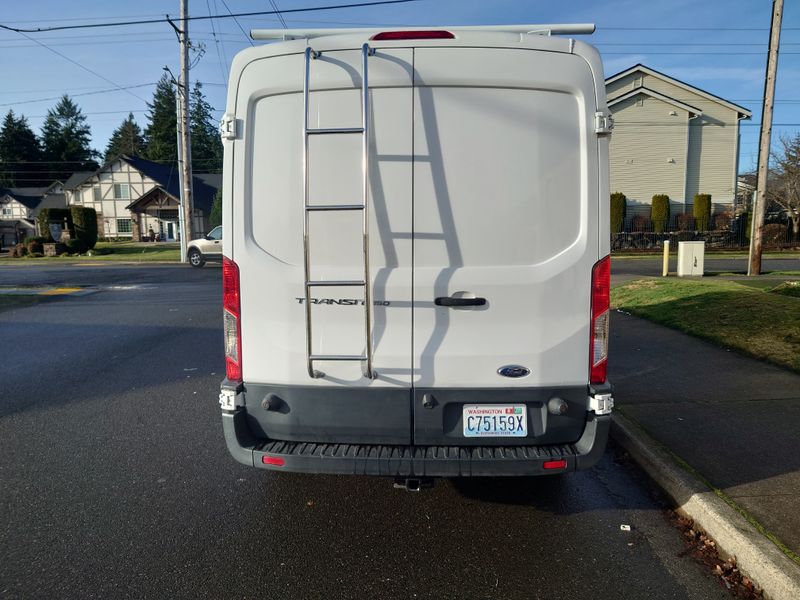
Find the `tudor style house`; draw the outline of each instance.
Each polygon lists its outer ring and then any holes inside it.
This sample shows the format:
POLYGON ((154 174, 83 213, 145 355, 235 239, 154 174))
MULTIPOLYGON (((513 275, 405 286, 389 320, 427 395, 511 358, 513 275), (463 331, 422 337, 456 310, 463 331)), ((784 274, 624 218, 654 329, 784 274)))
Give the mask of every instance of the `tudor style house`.
MULTIPOLYGON (((68 205, 81 205, 96 209, 99 235, 106 238, 128 238, 138 241, 147 238, 151 230, 160 240, 171 241, 180 239, 179 222, 179 201, 180 173, 176 166, 159 164, 142 158, 123 155, 93 172, 74 173, 63 185, 68 205)), ((209 218, 214 197, 221 184, 221 175, 195 173, 193 177, 193 230, 196 237, 209 230, 209 218)))
POLYGON ((0 188, 0 248, 9 247, 21 241, 26 237, 37 235, 36 228, 36 218, 42 208, 66 208, 66 201, 60 182, 55 182, 49 186, 43 187, 0 188))
POLYGON ((674 213, 690 212, 694 196, 699 193, 711 194, 714 212, 730 211, 734 207, 737 191, 740 120, 751 118, 751 112, 745 108, 641 64, 638 64, 606 79, 607 104, 614 116, 615 126, 610 145, 610 186, 612 192, 622 192, 627 196, 629 212, 648 210, 653 194, 669 194, 674 213))

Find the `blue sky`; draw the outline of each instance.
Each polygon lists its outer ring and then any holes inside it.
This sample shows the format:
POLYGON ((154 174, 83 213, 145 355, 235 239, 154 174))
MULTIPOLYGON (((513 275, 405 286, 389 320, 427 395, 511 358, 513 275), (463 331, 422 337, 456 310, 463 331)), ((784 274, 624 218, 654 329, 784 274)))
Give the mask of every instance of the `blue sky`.
MULTIPOLYGON (((771 6, 770 0, 671 0, 667 2, 575 0, 422 0, 405 4, 285 15, 289 27, 319 27, 389 25, 448 25, 575 22, 595 22, 599 29, 594 35, 581 37, 601 50, 607 76, 640 62, 753 110, 753 118, 742 128, 741 171, 755 167, 771 6)), ((165 65, 178 72, 178 49, 175 35, 167 23, 143 26, 85 29, 24 35, 0 30, 3 82, 0 88, 0 112, 24 113, 37 133, 47 112, 63 92, 71 95, 87 115, 92 129, 93 146, 102 152, 113 129, 132 111, 142 128, 146 123, 146 103, 165 65), (137 86, 122 92, 114 86, 137 86), (78 62, 95 74, 73 64, 78 62)), ((135 3, 114 3, 85 0, 30 0, 26 2, 5 2, 0 10, 0 24, 23 28, 162 17, 166 13, 177 17, 179 0, 140 0, 135 3)), ((252 28, 281 27, 276 17, 266 16, 196 21, 189 26, 192 39, 205 44, 205 52, 192 71, 191 79, 203 81, 205 93, 219 115, 224 107, 227 70, 234 54, 251 44, 243 32, 252 28)), ((774 136, 800 133, 800 3, 789 1, 785 8, 774 121, 774 136)), ((190 15, 206 15, 271 10, 271 0, 189 0, 190 15)), ((280 9, 341 4, 347 0, 273 0, 280 9)))

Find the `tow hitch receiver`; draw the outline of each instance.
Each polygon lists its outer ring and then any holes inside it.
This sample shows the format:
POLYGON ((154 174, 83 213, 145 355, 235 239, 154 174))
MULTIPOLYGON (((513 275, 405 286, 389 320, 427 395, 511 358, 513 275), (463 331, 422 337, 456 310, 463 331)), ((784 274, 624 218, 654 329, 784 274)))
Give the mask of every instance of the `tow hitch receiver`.
POLYGON ((433 487, 434 483, 433 478, 395 478, 393 486, 396 489, 402 489, 411 492, 418 492, 424 489, 429 489, 433 487))

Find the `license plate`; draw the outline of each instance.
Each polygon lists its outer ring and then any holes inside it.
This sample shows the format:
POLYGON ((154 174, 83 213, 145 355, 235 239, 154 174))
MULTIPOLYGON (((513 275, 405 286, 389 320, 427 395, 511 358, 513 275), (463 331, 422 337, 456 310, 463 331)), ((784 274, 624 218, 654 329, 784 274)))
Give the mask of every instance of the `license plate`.
POLYGON ((527 437, 527 411, 525 405, 464 405, 462 410, 463 424, 463 437, 527 437))

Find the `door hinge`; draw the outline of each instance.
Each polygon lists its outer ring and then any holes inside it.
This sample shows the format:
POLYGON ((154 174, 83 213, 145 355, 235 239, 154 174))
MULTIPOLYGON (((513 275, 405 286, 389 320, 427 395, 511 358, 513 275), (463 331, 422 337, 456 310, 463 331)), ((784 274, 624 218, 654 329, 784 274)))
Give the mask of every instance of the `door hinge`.
POLYGON ((599 111, 595 113, 595 133, 598 135, 610 135, 614 127, 614 120, 612 114, 607 114, 599 111))
POLYGON ((230 411, 235 410, 238 405, 243 405, 243 399, 239 397, 239 393, 238 395, 235 389, 224 388, 220 390, 219 399, 220 408, 225 411, 230 411))
POLYGON ((594 411, 596 415, 606 415, 611 414, 614 404, 613 396, 609 393, 604 394, 596 394, 589 397, 589 404, 588 411, 594 411))
POLYGON ((220 133, 223 140, 228 139, 236 139, 237 135, 237 121, 234 115, 227 113, 226 112, 221 119, 219 127, 220 133))

